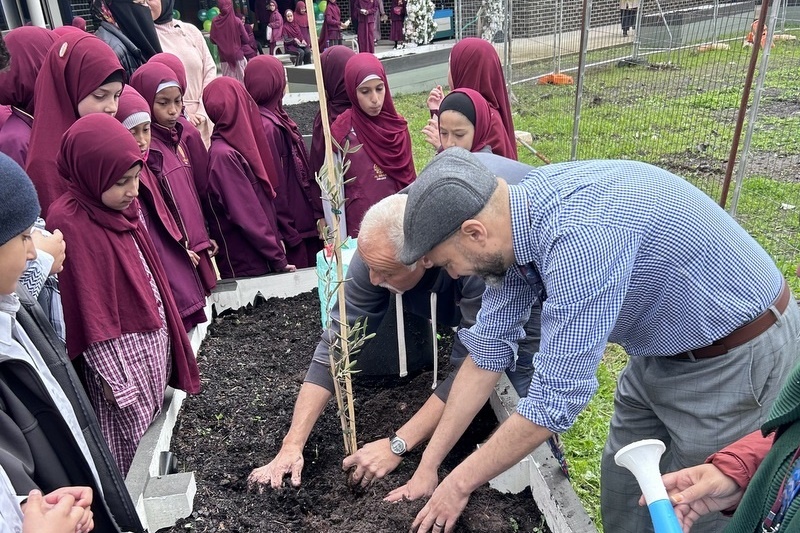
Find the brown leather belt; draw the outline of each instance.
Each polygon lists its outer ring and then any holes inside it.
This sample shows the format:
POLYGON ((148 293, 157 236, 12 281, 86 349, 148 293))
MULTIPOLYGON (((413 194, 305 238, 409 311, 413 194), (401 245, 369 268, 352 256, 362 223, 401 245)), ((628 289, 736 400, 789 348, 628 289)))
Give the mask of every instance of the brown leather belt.
POLYGON ((707 359, 726 354, 729 350, 742 345, 754 339, 769 329, 786 310, 791 297, 791 292, 784 278, 783 284, 778 296, 771 306, 756 318, 735 330, 725 337, 716 341, 708 346, 674 355, 673 358, 681 360, 688 360, 707 359), (773 312, 773 308, 777 313, 773 312))

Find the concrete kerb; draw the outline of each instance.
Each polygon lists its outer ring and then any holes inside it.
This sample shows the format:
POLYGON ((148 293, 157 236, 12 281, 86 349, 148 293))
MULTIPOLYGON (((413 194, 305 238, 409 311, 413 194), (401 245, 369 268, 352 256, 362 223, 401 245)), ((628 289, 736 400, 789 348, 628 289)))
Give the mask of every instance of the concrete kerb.
MULTIPOLYGON (((126 484, 144 526, 151 532, 174 525, 178 519, 191 515, 196 486, 193 472, 163 472, 163 454, 169 452, 172 434, 185 393, 169 388, 166 393, 163 410, 142 438, 126 479, 126 484)), ((553 533, 596 533, 595 528, 569 482, 561 473, 558 463, 545 443, 510 470, 490 481, 490 486, 502 492, 519 492, 530 485, 535 502, 553 533)), ((316 270, 309 268, 290 273, 220 282, 207 301, 206 313, 209 318, 226 310, 235 310, 255 302, 256 298, 291 297, 317 287, 318 280, 316 270)), ((519 398, 504 374, 489 399, 499 422, 503 421, 513 414, 519 398)), ((196 353, 207 331, 205 323, 191 332, 192 345, 196 353)))

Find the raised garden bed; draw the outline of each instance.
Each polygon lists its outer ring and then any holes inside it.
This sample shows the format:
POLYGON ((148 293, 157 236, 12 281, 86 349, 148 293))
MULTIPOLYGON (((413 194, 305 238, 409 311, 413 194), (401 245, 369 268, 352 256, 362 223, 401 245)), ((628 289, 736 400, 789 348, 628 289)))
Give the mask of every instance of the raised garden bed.
MULTIPOLYGON (((248 491, 246 479, 252 469, 269 461, 277 452, 291 420, 294 401, 320 333, 318 300, 315 291, 286 299, 273 299, 215 319, 199 355, 204 387, 202 394, 185 400, 170 447, 179 459, 180 470, 193 470, 198 482, 193 514, 171 528, 170 532, 201 531, 279 532, 298 531, 362 533, 406 531, 424 502, 420 501, 397 504, 384 503, 381 498, 412 475, 421 454, 414 451, 390 476, 373 484, 363 495, 355 496, 347 488, 341 466, 343 455, 342 437, 334 407, 331 402, 318 423, 306 447, 302 488, 267 489, 263 494, 248 491)), ((429 395, 433 372, 427 370, 415 376, 380 381, 356 379, 357 419, 360 440, 367 441, 386 436, 419 408, 429 395)), ((549 532, 528 490, 516 495, 502 494, 486 486, 476 491, 460 520, 457 532, 549 532)), ((450 470, 488 436, 497 423, 493 411, 485 408, 444 464, 443 473, 450 470)), ((441 377, 445 374, 449 342, 443 342, 440 348, 441 377)))

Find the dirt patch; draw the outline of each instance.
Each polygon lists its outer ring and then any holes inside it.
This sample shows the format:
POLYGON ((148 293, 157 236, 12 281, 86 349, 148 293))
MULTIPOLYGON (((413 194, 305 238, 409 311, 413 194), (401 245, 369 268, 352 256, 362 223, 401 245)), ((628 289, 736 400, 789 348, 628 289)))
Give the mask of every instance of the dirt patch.
POLYGON ((300 132, 308 134, 313 133, 313 126, 315 117, 319 110, 319 102, 315 101, 316 102, 308 102, 289 106, 285 106, 285 110, 298 126, 300 132))
MULTIPOLYGON (((353 496, 346 486, 342 470, 343 442, 333 402, 329 403, 306 445, 303 486, 258 494, 247 491, 246 479, 252 469, 269 461, 275 455, 290 424, 294 402, 320 333, 320 313, 316 290, 291 299, 274 299, 215 319, 198 357, 203 379, 203 393, 186 399, 173 435, 172 449, 179 458, 181 470, 194 470, 198 489, 193 514, 169 530, 173 533, 190 531, 370 533, 407 531, 423 501, 394 504, 383 503, 381 498, 412 475, 422 452, 412 451, 395 472, 372 485, 362 496, 353 496)), ((411 378, 375 380, 357 379, 355 385, 357 422, 360 440, 365 442, 384 437, 408 419, 429 397, 433 373, 428 369, 411 378)), ((475 492, 455 529, 461 533, 548 532, 528 490, 519 495, 503 495, 485 486, 475 492)), ((497 422, 489 407, 483 409, 442 467, 442 475, 452 469, 492 432, 497 422)), ((451 343, 444 341, 440 347, 440 362, 446 362, 451 343)), ((440 369, 440 379, 449 369, 440 369)))

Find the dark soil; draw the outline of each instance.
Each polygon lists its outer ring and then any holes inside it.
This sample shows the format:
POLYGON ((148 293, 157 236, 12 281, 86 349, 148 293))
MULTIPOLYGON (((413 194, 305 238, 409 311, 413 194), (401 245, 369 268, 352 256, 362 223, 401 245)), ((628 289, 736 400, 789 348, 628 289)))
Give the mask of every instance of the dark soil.
MULTIPOLYGON (((355 496, 348 489, 341 466, 344 445, 333 401, 320 418, 306 446, 302 487, 256 493, 247 491, 247 478, 251 470, 273 459, 290 424, 294 402, 320 333, 320 313, 316 290, 291 299, 274 299, 215 319, 198 357, 203 379, 203 392, 186 400, 174 432, 172 449, 179 458, 181 469, 195 471, 198 490, 192 515, 169 530, 173 533, 190 531, 371 533, 407 531, 416 514, 425 505, 422 501, 388 504, 381 501, 389 491, 409 480, 420 458, 420 451, 411 452, 395 472, 373 484, 363 495, 355 496)), ((410 417, 429 396, 433 372, 425 370, 414 377, 378 380, 363 378, 355 379, 356 417, 361 443, 384 437, 410 417)), ((475 492, 456 526, 458 532, 548 532, 528 490, 519 495, 502 495, 486 485, 475 492)), ((443 465, 441 476, 452 469, 492 432, 497 422, 489 407, 482 411, 443 465)), ((446 362, 451 343, 444 341, 440 347, 440 361, 446 362)), ((449 370, 440 367, 440 379, 449 370)))
POLYGON ((309 134, 313 132, 313 126, 315 117, 319 110, 319 101, 310 102, 288 106, 285 106, 285 110, 296 123, 300 132, 309 134))

